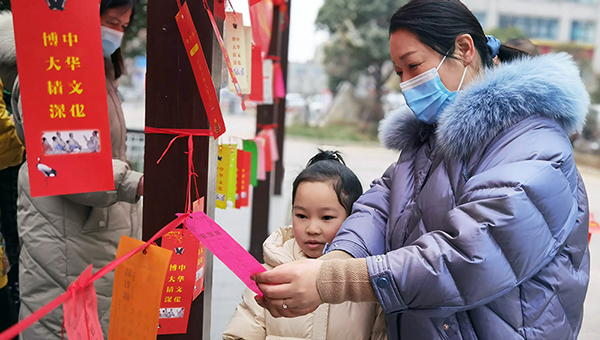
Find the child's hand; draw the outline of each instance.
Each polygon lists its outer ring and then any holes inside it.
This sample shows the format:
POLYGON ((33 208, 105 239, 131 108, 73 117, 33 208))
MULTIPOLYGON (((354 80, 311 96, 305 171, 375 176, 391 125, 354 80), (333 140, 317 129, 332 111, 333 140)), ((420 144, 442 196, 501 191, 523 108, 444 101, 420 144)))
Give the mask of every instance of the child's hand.
POLYGON ((294 317, 309 314, 318 308, 322 301, 318 292, 316 282, 318 273, 322 263, 320 260, 308 259, 306 260, 296 261, 277 266, 273 270, 253 275, 253 279, 257 282, 259 288, 263 293, 263 297, 256 297, 257 302, 264 308, 269 310, 273 317, 294 317))

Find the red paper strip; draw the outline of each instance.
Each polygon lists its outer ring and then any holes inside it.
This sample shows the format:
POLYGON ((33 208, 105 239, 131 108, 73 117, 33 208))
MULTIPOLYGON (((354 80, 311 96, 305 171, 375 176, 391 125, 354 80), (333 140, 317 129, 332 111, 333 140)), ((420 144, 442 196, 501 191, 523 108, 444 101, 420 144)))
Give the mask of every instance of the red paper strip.
POLYGON ((252 49, 252 63, 251 86, 251 92, 249 96, 250 100, 262 103, 264 99, 263 80, 263 60, 261 51, 260 46, 253 44, 252 49))
POLYGON ((64 304, 63 310, 64 314, 64 327, 70 340, 104 340, 103 335, 99 321, 96 292, 93 284, 89 284, 86 288, 82 286, 91 279, 93 272, 91 264, 68 289, 72 294, 70 298, 64 304))
POLYGON ((194 292, 198 254, 200 245, 199 241, 187 230, 177 230, 167 233, 162 239, 161 247, 173 251, 168 270, 165 279, 160 308, 158 334, 184 334, 187 332, 188 322, 190 315, 190 309, 194 292))
POLYGON ((215 139, 222 135, 226 130, 222 114, 215 89, 207 63, 204 57, 204 53, 198 37, 196 29, 186 2, 177 14, 176 19, 179 28, 196 80, 208 118, 215 139))
POLYGON ((236 208, 240 209, 240 208, 248 206, 249 196, 249 188, 251 172, 251 160, 252 154, 248 152, 242 150, 238 150, 238 172, 237 191, 236 208))
POLYGON ((273 4, 272 0, 263 0, 250 6, 249 10, 252 28, 254 44, 260 46, 262 53, 267 53, 269 50, 271 40, 273 15, 273 4))
POLYGON ((236 92, 241 99, 242 110, 246 110, 245 102, 242 91, 236 76, 233 70, 230 58, 228 53, 225 47, 225 45, 218 28, 215 20, 206 0, 204 0, 204 6, 209 16, 213 29, 218 41, 220 46, 230 75, 235 88, 236 92))
POLYGON ((101 40, 99 9, 99 1, 64 1, 60 10, 50 9, 47 1, 14 1, 12 8, 25 134, 27 147, 29 178, 32 197, 114 190, 110 129, 107 104, 104 64, 101 40))

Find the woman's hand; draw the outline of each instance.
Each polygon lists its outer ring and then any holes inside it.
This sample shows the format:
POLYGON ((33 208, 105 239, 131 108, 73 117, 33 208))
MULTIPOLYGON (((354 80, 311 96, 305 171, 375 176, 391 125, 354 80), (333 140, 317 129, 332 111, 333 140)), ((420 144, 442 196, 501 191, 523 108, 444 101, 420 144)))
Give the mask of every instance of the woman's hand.
POLYGON ((322 263, 320 260, 308 259, 288 263, 278 266, 272 270, 254 275, 253 280, 257 282, 259 288, 263 293, 263 297, 256 296, 256 301, 264 308, 269 310, 273 317, 294 317, 308 314, 317 309, 322 302, 317 289, 317 276, 322 263))

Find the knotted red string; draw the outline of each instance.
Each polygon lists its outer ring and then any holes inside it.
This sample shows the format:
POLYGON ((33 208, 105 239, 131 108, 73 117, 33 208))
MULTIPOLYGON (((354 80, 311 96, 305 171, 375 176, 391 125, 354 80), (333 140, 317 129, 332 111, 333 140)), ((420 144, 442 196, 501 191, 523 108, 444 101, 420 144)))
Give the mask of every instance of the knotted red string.
POLYGON ((193 162, 193 153, 194 149, 193 142, 193 136, 213 136, 212 130, 204 129, 182 129, 160 128, 146 127, 145 132, 149 134, 163 134, 178 135, 172 139, 163 153, 157 162, 159 164, 177 138, 188 137, 188 183, 186 199, 186 212, 191 213, 193 209, 193 202, 191 192, 192 185, 195 187, 196 197, 199 198, 199 191, 197 185, 197 181, 196 177, 198 176, 195 172, 193 162))

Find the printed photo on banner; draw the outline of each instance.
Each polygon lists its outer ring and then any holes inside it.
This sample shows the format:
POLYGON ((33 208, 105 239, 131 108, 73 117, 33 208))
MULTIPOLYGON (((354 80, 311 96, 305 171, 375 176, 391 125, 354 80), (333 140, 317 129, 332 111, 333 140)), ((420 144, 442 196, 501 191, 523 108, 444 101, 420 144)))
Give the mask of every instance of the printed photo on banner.
POLYGON ((161 308, 160 311, 159 318, 162 319, 183 318, 184 316, 184 308, 182 307, 180 308, 161 308))
POLYGON ((98 130, 81 130, 77 131, 67 131, 45 132, 43 133, 41 142, 44 155, 59 155, 81 153, 91 153, 100 151, 100 135, 98 130))

